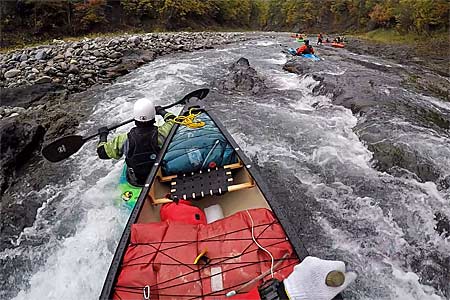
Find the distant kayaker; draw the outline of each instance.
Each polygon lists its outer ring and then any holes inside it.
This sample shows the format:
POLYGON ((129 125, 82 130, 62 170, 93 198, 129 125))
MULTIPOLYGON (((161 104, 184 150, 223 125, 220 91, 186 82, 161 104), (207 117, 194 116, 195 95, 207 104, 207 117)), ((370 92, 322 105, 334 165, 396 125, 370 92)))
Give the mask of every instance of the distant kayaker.
POLYGON ((344 38, 340 36, 338 36, 334 38, 333 42, 338 43, 343 43, 344 42, 344 38))
POLYGON ((312 46, 309 44, 309 40, 305 40, 303 45, 297 49, 296 53, 298 54, 296 55, 309 54, 314 54, 314 50, 312 46))
POLYGON ((100 139, 97 148, 97 153, 100 159, 120 159, 124 154, 127 167, 127 178, 131 184, 138 185, 143 185, 152 167, 161 148, 173 125, 174 115, 166 111, 159 106, 155 107, 153 101, 146 98, 141 98, 134 105, 134 114, 135 126, 127 133, 120 134, 110 141, 106 141, 109 131, 107 127, 103 127, 99 129, 100 139), (155 114, 163 116, 165 123, 159 127, 155 125, 155 114))
POLYGON ((228 298, 231 300, 238 299, 258 299, 263 300, 270 299, 282 300, 286 299, 295 300, 330 300, 340 293, 351 283, 356 279, 357 274, 353 272, 346 272, 346 267, 344 262, 338 261, 323 260, 316 257, 307 256, 301 263, 295 266, 293 272, 285 279, 281 282, 275 279, 267 282, 260 286, 254 288, 247 293, 228 298))
POLYGON ((323 36, 320 32, 318 35, 317 45, 324 43, 323 42, 323 36))

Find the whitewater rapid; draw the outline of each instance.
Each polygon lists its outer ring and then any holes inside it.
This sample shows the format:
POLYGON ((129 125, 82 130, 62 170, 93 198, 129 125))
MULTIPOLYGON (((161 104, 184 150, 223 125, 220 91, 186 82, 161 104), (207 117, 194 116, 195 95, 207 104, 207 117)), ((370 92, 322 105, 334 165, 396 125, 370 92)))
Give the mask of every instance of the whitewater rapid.
MULTIPOLYGON (((283 71, 282 66, 288 59, 279 45, 279 39, 261 38, 261 39, 209 50, 171 55, 160 58, 121 78, 114 83, 101 89, 93 100, 96 104, 88 120, 79 126, 80 133, 84 134, 95 128, 125 120, 130 117, 134 101, 143 96, 151 98, 158 104, 168 104, 197 88, 210 87, 216 95, 209 103, 238 143, 252 159, 257 159, 263 176, 290 212, 290 219, 302 236, 311 255, 344 261, 360 275, 343 296, 350 299, 444 299, 443 288, 420 282, 420 275, 413 272, 411 266, 415 261, 426 259, 432 272, 436 256, 450 261, 450 244, 434 231, 433 215, 436 209, 448 206, 446 191, 438 191, 434 183, 420 183, 412 179, 398 178, 376 171, 372 164, 372 154, 360 140, 353 130, 359 120, 347 108, 333 105, 327 96, 315 96, 311 91, 319 83, 310 76, 301 76, 283 71), (227 95, 219 98, 213 83, 224 76, 227 67, 242 56, 248 58, 251 65, 264 77, 270 92, 260 96, 240 95, 227 95)), ((20 291, 13 299, 94 299, 98 297, 129 212, 114 205, 117 194, 115 189, 124 161, 104 161, 97 159, 95 149, 96 141, 91 141, 65 163, 72 172, 63 185, 54 186, 50 182, 43 190, 35 192, 47 200, 40 210, 35 224, 23 232, 21 239, 46 240, 41 243, 29 244, 5 251, 0 256, 20 257, 19 272, 10 281, 18 284, 20 291)), ((330 72, 337 74, 344 71, 330 67, 330 72)))

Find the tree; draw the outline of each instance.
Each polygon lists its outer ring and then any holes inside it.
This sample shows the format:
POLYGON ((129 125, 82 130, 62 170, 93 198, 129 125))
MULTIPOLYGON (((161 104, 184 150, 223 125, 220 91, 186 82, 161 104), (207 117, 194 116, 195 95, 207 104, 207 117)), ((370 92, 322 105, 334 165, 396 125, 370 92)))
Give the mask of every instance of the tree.
POLYGON ((88 31, 93 29, 95 25, 105 24, 106 22, 105 12, 106 0, 83 0, 85 1, 75 4, 74 9, 74 17, 76 26, 75 31, 78 32, 83 32, 88 31))

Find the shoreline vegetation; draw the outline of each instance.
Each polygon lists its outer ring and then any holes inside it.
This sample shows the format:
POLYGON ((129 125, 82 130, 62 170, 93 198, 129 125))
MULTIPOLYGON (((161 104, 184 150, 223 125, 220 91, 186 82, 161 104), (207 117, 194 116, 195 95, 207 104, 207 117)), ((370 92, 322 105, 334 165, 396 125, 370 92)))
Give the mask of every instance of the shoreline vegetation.
POLYGON ((75 38, 92 35, 108 36, 126 33, 196 31, 276 31, 317 33, 322 32, 337 34, 350 34, 380 42, 389 41, 406 43, 448 34, 450 5, 447 0, 322 0, 195 0, 185 1, 163 0, 52 0, 45 1, 37 0, 12 0, 0 2, 0 50, 22 47, 55 39, 75 38))

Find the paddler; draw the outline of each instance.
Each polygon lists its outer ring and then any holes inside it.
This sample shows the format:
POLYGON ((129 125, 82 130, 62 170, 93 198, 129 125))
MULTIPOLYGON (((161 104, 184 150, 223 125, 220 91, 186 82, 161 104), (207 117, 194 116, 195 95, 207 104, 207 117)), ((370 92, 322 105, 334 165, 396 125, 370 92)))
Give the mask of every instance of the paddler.
POLYGON ((319 33, 318 36, 317 45, 324 43, 323 42, 323 37, 322 33, 319 33))
MULTIPOLYGON (((338 261, 323 260, 316 257, 308 256, 299 264, 295 266, 293 272, 285 279, 281 282, 275 279, 272 279, 264 283, 260 287, 255 287, 247 293, 241 294, 238 289, 232 293, 238 295, 228 298, 231 300, 238 299, 242 300, 247 299, 257 300, 258 299, 264 300, 268 299, 275 300, 330 300, 340 293, 351 283, 356 279, 357 275, 353 272, 346 272, 346 267, 344 262, 338 261)), ((231 292, 226 295, 231 297, 231 292)))
POLYGON ((127 133, 120 134, 110 141, 106 140, 109 133, 108 127, 103 127, 99 129, 100 139, 97 148, 97 153, 100 159, 120 159, 124 154, 127 167, 127 178, 130 183, 134 185, 143 185, 153 165, 160 150, 173 125, 174 115, 166 111, 159 106, 155 106, 153 101, 146 98, 141 98, 134 105, 134 114, 135 126, 127 133), (164 124, 159 127, 155 125, 155 114, 163 116, 164 124))
POLYGON ((312 46, 309 44, 309 40, 305 40, 303 45, 296 50, 297 55, 308 54, 314 54, 314 50, 312 46))

